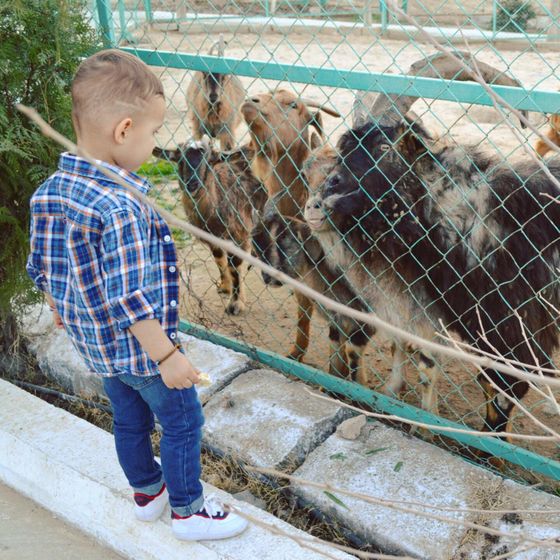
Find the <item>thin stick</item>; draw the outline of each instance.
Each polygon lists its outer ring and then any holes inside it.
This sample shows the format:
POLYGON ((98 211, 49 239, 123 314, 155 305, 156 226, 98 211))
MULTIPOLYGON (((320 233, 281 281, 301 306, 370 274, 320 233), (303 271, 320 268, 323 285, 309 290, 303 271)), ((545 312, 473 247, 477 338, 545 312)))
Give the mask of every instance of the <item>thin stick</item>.
MULTIPOLYGON (((556 387, 560 387, 560 379, 550 378, 544 379, 537 375, 503 364, 495 359, 491 359, 466 353, 456 348, 452 348, 430 341, 387 323, 373 313, 365 313, 350 308, 314 290, 308 286, 275 269, 246 252, 233 243, 219 238, 177 217, 160 207, 137 190, 128 185, 124 180, 115 173, 101 165, 69 140, 54 130, 40 117, 34 109, 18 104, 16 108, 25 114, 39 126, 43 134, 55 140, 70 151, 79 155, 141 201, 150 206, 171 224, 207 242, 239 257, 296 290, 321 304, 326 308, 342 314, 387 332, 399 340, 404 340, 434 353, 470 362, 485 368, 493 369, 519 379, 556 387)), ((560 369, 554 373, 560 374, 560 369)))
MULTIPOLYGON (((526 510, 522 509, 500 510, 492 510, 469 508, 455 508, 448 506, 442 506, 415 501, 405 500, 396 500, 376 497, 371 495, 357 492, 353 492, 342 488, 320 483, 312 483, 312 485, 331 491, 366 501, 370 499, 379 500, 387 504, 412 505, 424 508, 448 512, 487 514, 501 515, 515 513, 542 515, 556 515, 560 514, 560 510, 526 510)), ((245 465, 244 470, 278 477, 279 478, 287 478, 286 473, 272 469, 245 465), (280 476, 275 473, 279 472, 284 476, 280 476)))

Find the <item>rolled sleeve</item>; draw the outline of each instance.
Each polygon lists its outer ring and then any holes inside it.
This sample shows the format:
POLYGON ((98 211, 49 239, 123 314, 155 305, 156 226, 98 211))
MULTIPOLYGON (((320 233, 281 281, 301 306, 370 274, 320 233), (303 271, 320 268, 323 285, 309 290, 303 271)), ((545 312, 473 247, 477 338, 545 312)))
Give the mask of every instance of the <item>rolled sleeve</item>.
POLYGON ((142 216, 138 217, 130 211, 118 211, 107 217, 103 230, 101 244, 101 257, 106 295, 111 314, 116 321, 120 330, 126 329, 138 321, 157 318, 161 319, 160 290, 152 280, 152 269, 149 251, 148 225, 142 216))
POLYGON ((48 291, 48 285, 47 280, 45 275, 42 271, 40 267, 40 260, 36 254, 31 253, 28 257, 26 267, 27 273, 33 282, 37 289, 43 292, 48 291))
POLYGON ((35 285, 39 290, 44 292, 48 291, 48 283, 42 267, 39 246, 38 248, 39 241, 38 237, 35 233, 34 219, 32 217, 30 225, 30 253, 27 260, 26 267, 27 273, 35 285))

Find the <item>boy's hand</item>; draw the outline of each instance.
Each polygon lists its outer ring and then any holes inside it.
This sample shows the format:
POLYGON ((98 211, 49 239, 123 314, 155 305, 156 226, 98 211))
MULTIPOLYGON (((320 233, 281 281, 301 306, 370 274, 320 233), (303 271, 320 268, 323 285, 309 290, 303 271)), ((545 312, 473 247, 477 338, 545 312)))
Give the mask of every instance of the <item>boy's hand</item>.
POLYGON ((160 373, 163 381, 166 386, 171 389, 180 389, 189 388, 200 381, 198 372, 184 354, 177 350, 159 366, 160 373))
POLYGON ((53 320, 56 328, 63 328, 62 320, 56 308, 54 301, 52 297, 49 293, 45 293, 45 298, 48 305, 50 309, 53 314, 53 320))
POLYGON ((53 314, 53 320, 56 328, 61 329, 63 328, 63 325, 62 320, 57 310, 53 307, 51 310, 53 314))

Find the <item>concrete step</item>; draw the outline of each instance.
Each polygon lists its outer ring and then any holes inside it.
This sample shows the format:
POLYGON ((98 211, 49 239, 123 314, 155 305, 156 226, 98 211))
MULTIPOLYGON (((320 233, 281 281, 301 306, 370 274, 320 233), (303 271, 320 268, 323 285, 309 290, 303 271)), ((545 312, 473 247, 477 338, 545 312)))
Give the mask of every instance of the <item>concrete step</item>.
MULTIPOLYGON (((253 524, 239 537, 222 541, 180 542, 171 535, 169 511, 156 523, 142 523, 135 520, 130 489, 117 461, 112 435, 83 420, 49 404, 3 380, 0 380, 0 480, 127 558, 138 560, 184 560, 191 557, 200 560, 242 560, 264 558, 272 560, 323 560, 324 555, 302 547, 290 538, 253 524)), ((223 501, 239 507, 247 513, 295 538, 308 536, 302 532, 258 508, 236 500, 224 492, 205 484, 206 493, 216 493, 223 501)), ((341 552, 328 550, 331 557, 343 560, 352 558, 341 552)))

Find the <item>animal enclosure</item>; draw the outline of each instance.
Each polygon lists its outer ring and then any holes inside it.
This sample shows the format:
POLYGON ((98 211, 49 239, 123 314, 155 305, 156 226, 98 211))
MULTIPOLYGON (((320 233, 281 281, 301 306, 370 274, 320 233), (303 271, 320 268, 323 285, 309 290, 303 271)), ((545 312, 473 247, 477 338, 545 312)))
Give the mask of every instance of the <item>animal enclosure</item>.
MULTIPOLYGON (((98 0, 92 4, 92 21, 102 30, 106 45, 126 49, 149 63, 164 82, 169 116, 158 138, 159 155, 141 169, 153 183, 152 197, 162 206, 219 237, 228 240, 329 297, 362 312, 372 312, 437 343, 449 334, 448 346, 465 343, 513 362, 528 362, 532 372, 560 363, 557 347, 560 250, 560 207, 554 199, 560 172, 553 150, 541 161, 534 146, 557 120, 546 117, 560 112, 556 3, 438 2, 391 4, 372 2, 235 2, 98 0), (309 205, 319 195, 321 217, 327 215, 338 236, 325 243, 309 205), (345 195, 363 193, 356 206, 321 206, 329 195, 345 195), (489 94, 459 63, 475 70, 508 105, 495 105, 489 94), (461 56, 453 64, 430 42, 435 38, 461 56), (384 190, 365 189, 375 172, 383 174, 384 190), (398 249, 383 250, 383 238, 401 241, 398 249), (372 221, 384 200, 390 207, 374 225, 372 221), (352 187, 335 190, 333 176, 352 187), (414 26, 414 20, 429 26, 423 31, 414 26), (378 113, 374 110, 383 97, 386 103, 378 113), (381 135, 371 144, 373 129, 381 135), (373 235, 382 222, 382 236, 373 235), (405 220, 411 215, 416 229, 405 220)), ((493 371, 488 381, 472 364, 426 352, 357 321, 326 310, 235 257, 175 230, 181 260, 183 328, 248 353, 260 360, 376 410, 432 424, 533 435, 548 434, 538 422, 560 431, 560 415, 551 396, 493 371), (511 405, 516 398, 526 410, 511 405)), ((487 438, 449 432, 435 437, 437 443, 491 467, 488 456, 501 458, 503 473, 553 489, 560 478, 559 441, 487 438)))

